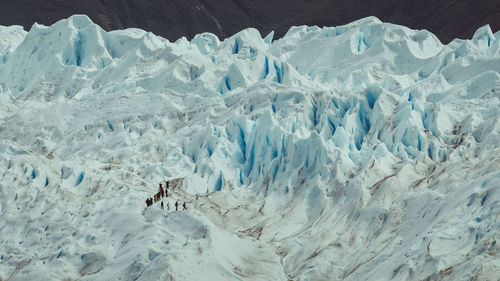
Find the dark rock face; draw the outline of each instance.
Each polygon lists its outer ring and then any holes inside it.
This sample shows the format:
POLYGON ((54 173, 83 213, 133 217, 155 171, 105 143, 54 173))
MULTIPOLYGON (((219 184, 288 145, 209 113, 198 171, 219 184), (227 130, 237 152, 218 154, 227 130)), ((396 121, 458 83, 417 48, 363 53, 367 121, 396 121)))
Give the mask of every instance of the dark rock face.
POLYGON ((489 24, 494 32, 500 28, 500 1, 448 0, 395 0, 373 1, 349 0, 293 0, 289 1, 271 0, 101 0, 4 0, 0 12, 0 25, 22 25, 28 30, 35 21, 47 25, 75 14, 86 14, 96 23, 108 30, 136 27, 149 31, 173 41, 182 36, 191 37, 200 32, 212 32, 222 39, 235 33, 246 27, 256 27, 264 36, 272 30, 276 31, 275 37, 282 37, 291 25, 303 25, 334 26, 341 25, 366 16, 374 15, 383 21, 403 25, 417 29, 426 29, 436 34, 444 44, 455 38, 471 38, 475 30, 482 25, 489 24))

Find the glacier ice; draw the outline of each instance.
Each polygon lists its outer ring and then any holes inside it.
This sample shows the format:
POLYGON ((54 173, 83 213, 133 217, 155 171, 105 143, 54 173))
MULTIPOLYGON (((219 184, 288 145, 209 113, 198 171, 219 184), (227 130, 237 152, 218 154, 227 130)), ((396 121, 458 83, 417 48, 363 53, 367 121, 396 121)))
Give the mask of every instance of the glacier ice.
POLYGON ((455 40, 444 46, 431 32, 385 23, 371 16, 340 27, 292 27, 282 39, 274 40, 272 33, 263 38, 256 29, 246 29, 222 41, 210 33, 199 34, 190 41, 183 38, 173 42, 139 29, 106 32, 84 15, 76 15, 49 26, 35 24, 28 33, 16 26, 0 28, 0 241, 0 280, 191 280, 203 277, 207 280, 470 280, 493 280, 500 269, 500 196, 498 179, 500 175, 500 56, 499 35, 486 26, 479 29, 471 40, 455 40), (188 212, 162 211, 158 205, 146 209, 144 202, 166 178, 174 181, 170 207, 177 201, 188 203, 188 212))

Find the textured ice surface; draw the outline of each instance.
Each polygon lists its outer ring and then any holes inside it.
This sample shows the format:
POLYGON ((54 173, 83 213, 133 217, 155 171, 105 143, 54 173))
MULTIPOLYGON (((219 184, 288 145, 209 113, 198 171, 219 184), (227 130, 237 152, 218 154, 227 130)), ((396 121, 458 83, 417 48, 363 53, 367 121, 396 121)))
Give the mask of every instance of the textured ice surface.
POLYGON ((138 29, 105 32, 85 16, 73 16, 48 27, 35 24, 27 34, 19 27, 0 27, 0 280, 397 280, 497 280, 500 269, 500 153, 500 33, 493 34, 488 26, 480 28, 471 40, 457 40, 443 46, 433 34, 385 23, 371 17, 338 27, 294 27, 280 40, 272 41, 272 34, 263 38, 256 29, 246 29, 223 41, 211 34, 199 34, 191 41, 181 38, 175 43, 138 29), (171 209, 176 200, 188 202, 188 212, 161 211, 159 204, 145 210, 145 199, 154 193, 160 180, 176 179, 169 203, 171 209))

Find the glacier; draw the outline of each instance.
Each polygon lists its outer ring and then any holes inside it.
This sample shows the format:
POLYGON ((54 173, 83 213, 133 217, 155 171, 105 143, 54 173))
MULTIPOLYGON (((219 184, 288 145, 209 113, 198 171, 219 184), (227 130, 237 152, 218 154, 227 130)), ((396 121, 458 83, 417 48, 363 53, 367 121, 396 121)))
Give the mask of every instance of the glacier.
POLYGON ((84 15, 75 15, 49 26, 34 24, 28 33, 19 26, 0 27, 0 280, 497 280, 500 269, 500 96, 500 32, 493 33, 488 25, 478 29, 471 40, 456 39, 445 46, 427 30, 414 30, 368 17, 339 27, 292 27, 284 37, 275 41, 272 33, 263 37, 256 29, 248 28, 222 41, 211 33, 199 34, 189 41, 182 37, 174 43, 139 28, 106 32, 84 15), (146 209, 145 199, 155 193, 160 182, 172 181, 171 195, 164 203, 187 202, 188 211, 180 212, 161 210, 158 203, 146 209))

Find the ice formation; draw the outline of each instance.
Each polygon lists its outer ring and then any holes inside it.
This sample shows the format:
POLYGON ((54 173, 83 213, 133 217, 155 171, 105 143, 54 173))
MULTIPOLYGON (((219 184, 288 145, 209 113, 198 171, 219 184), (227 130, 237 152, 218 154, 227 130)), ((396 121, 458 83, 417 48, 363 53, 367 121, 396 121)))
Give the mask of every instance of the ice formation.
POLYGON ((85 16, 76 15, 48 27, 36 24, 27 33, 20 27, 0 27, 0 280, 450 280, 496 280, 500 271, 500 123, 500 35, 484 25, 471 40, 456 40, 445 46, 431 33, 381 22, 372 16, 340 27, 292 27, 283 39, 273 40, 272 33, 263 38, 256 29, 244 30, 223 41, 210 33, 198 34, 191 42, 182 37, 175 43, 138 29, 106 32, 85 16), (158 182, 177 178, 170 202, 188 202, 188 212, 162 211, 158 204, 146 209, 145 199, 156 191, 158 182))

